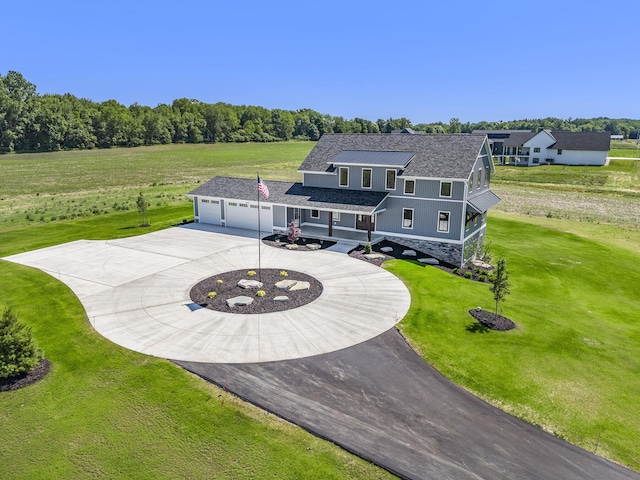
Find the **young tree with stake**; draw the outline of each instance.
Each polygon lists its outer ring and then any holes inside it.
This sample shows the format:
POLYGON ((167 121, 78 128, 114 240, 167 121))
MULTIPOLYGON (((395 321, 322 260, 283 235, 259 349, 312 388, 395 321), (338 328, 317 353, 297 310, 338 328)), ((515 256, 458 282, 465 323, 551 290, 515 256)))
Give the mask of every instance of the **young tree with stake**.
POLYGON ((506 296, 510 293, 509 272, 507 271, 505 259, 499 259, 496 270, 492 277, 492 284, 489 289, 493 293, 493 297, 496 303, 495 310, 497 316, 499 303, 505 301, 506 296))

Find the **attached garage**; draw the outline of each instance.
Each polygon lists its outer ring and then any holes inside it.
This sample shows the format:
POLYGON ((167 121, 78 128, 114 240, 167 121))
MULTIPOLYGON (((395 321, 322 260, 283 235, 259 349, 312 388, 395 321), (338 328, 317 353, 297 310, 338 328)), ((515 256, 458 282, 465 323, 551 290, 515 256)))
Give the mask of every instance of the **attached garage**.
POLYGON ((216 200, 203 198, 199 198, 198 212, 199 214, 199 222, 202 223, 217 225, 220 225, 221 209, 220 200, 216 200))
POLYGON ((268 204, 260 204, 260 210, 257 202, 250 202, 230 201, 226 203, 225 219, 227 227, 239 228, 243 229, 254 230, 258 230, 258 211, 260 211, 260 227, 261 231, 273 232, 273 215, 272 206, 268 204))

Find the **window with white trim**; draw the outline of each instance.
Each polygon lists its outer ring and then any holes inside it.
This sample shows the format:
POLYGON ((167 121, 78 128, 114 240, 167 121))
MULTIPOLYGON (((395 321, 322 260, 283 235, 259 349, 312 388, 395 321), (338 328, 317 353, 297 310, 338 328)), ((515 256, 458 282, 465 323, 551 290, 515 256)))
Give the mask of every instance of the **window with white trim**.
POLYGON ((414 209, 412 208, 403 208, 403 213, 402 228, 408 229, 412 229, 413 227, 413 219, 414 209))
POLYGON ((442 181, 440 185, 440 197, 445 197, 450 198, 452 195, 452 182, 448 182, 442 181))
POLYGON ((347 187, 349 182, 349 171, 348 167, 340 167, 339 170, 339 185, 342 187, 347 187))
POLYGON ((557 153, 559 154, 557 155, 562 155, 562 149, 558 149, 557 153))
POLYGON ((538 157, 534 157, 532 161, 533 164, 539 164, 540 160, 538 157))
POLYGON ((472 172, 468 180, 468 190, 470 194, 473 190, 473 172, 472 172))
POLYGON ((385 188, 388 190, 395 190, 396 186, 396 170, 388 169, 386 171, 386 184, 385 188))
POLYGON ((448 233, 449 231, 450 216, 450 212, 446 211, 439 211, 438 214, 438 226, 437 231, 443 233, 448 233))
POLYGON ((534 147, 534 153, 540 153, 540 149, 541 151, 540 147, 534 147))
POLYGON ((480 189, 481 187, 481 181, 482 173, 482 169, 479 169, 477 172, 477 189, 480 189))
POLYGON ((310 217, 314 219, 319 219, 320 217, 319 212, 320 211, 316 209, 312 209, 310 213, 310 217))
POLYGON ((372 169, 368 168, 363 168, 362 173, 362 188, 371 188, 371 181, 372 169))
POLYGON ((415 193, 415 180, 405 179, 404 184, 404 194, 409 195, 414 195, 415 193))
POLYGON ((332 220, 335 221, 340 221, 340 212, 332 212, 332 220))

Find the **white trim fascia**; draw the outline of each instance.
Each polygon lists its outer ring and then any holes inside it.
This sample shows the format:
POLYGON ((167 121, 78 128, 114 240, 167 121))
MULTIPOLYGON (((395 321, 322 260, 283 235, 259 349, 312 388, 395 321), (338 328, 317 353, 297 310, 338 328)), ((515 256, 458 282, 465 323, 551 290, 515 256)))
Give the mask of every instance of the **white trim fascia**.
POLYGON ((469 238, 473 238, 472 237, 486 229, 486 222, 485 224, 481 226, 481 227, 465 237, 463 237, 462 243, 466 242, 469 238))
POLYGON ((389 195, 385 198, 395 198, 415 200, 424 201, 430 201, 449 202, 464 203, 464 201, 462 200, 447 198, 442 198, 422 197, 407 195, 389 195))
POLYGON ((383 168, 394 169, 398 170, 406 168, 408 164, 403 166, 397 165, 376 164, 364 163, 339 163, 327 162, 331 165, 338 166, 353 166, 371 168, 378 167, 383 168))
POLYGON ((334 172, 318 171, 298 170, 297 169, 297 173, 301 173, 302 174, 306 173, 324 175, 336 175, 335 170, 334 172))
POLYGON ((381 235, 398 237, 411 239, 431 241, 436 242, 453 244, 460 245, 462 241, 454 239, 446 239, 434 237, 430 237, 417 235, 412 235, 401 233, 376 230, 376 233, 381 235))

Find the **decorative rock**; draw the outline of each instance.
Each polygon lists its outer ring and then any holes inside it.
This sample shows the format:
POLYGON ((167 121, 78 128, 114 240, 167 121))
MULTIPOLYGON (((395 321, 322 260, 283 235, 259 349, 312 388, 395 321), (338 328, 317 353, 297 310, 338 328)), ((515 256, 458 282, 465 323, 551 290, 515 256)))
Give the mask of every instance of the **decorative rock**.
POLYGON ((285 247, 286 248, 290 250, 298 249, 298 245, 297 244, 293 244, 289 243, 291 244, 286 244, 285 247))
POLYGON ((277 302, 287 302, 289 301, 289 297, 287 296, 275 296, 273 300, 277 302))
POLYGON ((494 268, 493 265, 489 264, 490 263, 483 262, 479 260, 475 260, 471 262, 472 264, 473 265, 479 268, 485 269, 486 270, 490 270, 494 268))
POLYGON ((295 285, 291 286, 288 291, 294 291, 305 290, 310 288, 310 282, 302 281, 296 281, 295 285))
POLYGON ((393 248, 389 246, 384 247, 380 248, 380 251, 384 253, 388 253, 393 251, 393 248))
POLYGON ((308 244, 306 245, 307 249, 312 250, 319 250, 321 247, 321 245, 316 243, 311 243, 313 244, 308 244))
POLYGON ((253 302, 253 298, 245 296, 238 296, 226 300, 226 302, 229 307, 240 306, 244 306, 249 305, 253 302))
POLYGON ((405 256, 415 256, 417 255, 416 251, 412 250, 405 250, 401 253, 405 256))
POLYGON ((421 258, 417 261, 425 264, 434 265, 439 265, 439 261, 437 259, 433 258, 421 258))
POLYGON ((365 258, 370 260, 381 259, 385 258, 386 257, 382 254, 378 253, 371 253, 369 254, 365 254, 363 255, 365 258))
POLYGON ((279 289, 284 290, 288 290, 298 282, 295 280, 282 280, 278 282, 274 285, 279 289))
POLYGON ((238 286, 245 289, 251 289, 256 288, 258 289, 263 287, 263 283, 256 280, 251 280, 243 279, 238 282, 237 286, 238 286))

